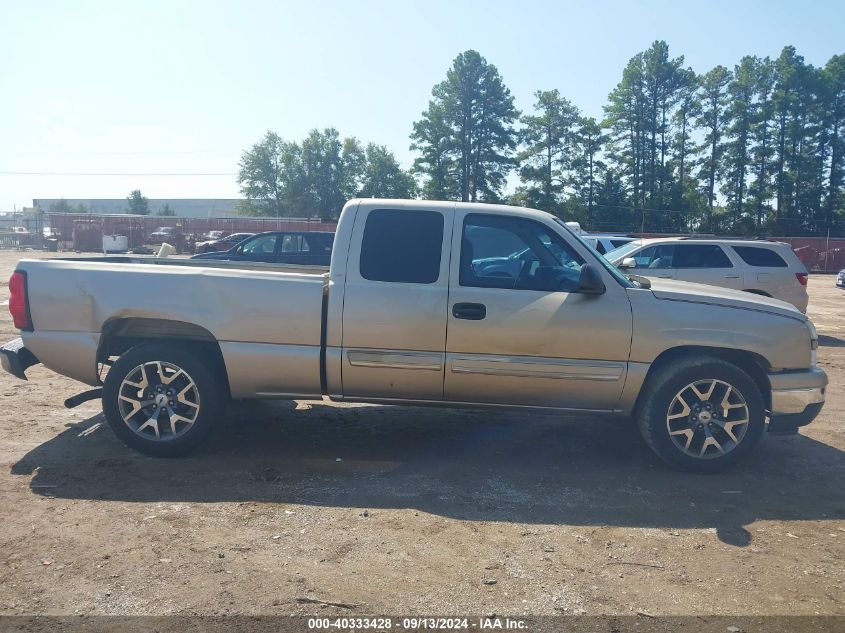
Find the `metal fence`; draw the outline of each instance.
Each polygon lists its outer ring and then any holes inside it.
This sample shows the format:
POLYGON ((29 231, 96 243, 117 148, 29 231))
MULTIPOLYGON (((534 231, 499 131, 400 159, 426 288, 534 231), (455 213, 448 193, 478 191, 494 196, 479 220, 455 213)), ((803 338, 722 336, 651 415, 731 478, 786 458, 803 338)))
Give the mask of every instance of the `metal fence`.
POLYGON ((188 218, 164 216, 69 214, 47 213, 44 225, 50 227, 52 234, 58 238, 63 248, 81 251, 98 251, 102 249, 102 236, 120 235, 128 237, 129 247, 134 248, 151 243, 150 234, 163 227, 169 227, 183 239, 189 242, 196 241, 211 230, 223 231, 225 235, 236 233, 254 233, 268 231, 334 231, 337 223, 327 223, 315 218, 188 218))
MULTIPOLYGON (((267 231, 336 231, 336 222, 324 222, 317 218, 258 218, 246 217, 224 218, 186 218, 163 216, 69 214, 47 213, 38 226, 30 227, 30 235, 0 232, 0 248, 41 247, 44 243, 41 227, 49 227, 53 236, 58 238, 62 248, 95 252, 102 250, 102 235, 126 235, 131 249, 148 243, 150 234, 160 227, 170 227, 186 237, 197 239, 211 230, 222 231, 226 234, 245 232, 253 233, 267 231)), ((845 238, 805 237, 777 237, 771 239, 788 243, 810 272, 833 273, 845 268, 845 238)), ((650 233, 642 237, 657 237, 664 234, 650 233)))

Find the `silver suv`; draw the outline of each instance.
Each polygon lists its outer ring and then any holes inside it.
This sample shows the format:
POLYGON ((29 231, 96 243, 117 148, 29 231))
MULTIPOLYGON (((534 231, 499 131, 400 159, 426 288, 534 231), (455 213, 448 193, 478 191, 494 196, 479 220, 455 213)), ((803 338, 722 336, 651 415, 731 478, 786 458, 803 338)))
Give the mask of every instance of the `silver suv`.
POLYGON ((807 285, 808 271, 787 243, 762 240, 718 239, 707 239, 683 237, 645 239, 629 243, 606 254, 608 260, 620 269, 636 269, 636 273, 648 277, 666 278, 731 288, 778 299, 792 304, 802 312, 806 312, 808 301, 807 285))

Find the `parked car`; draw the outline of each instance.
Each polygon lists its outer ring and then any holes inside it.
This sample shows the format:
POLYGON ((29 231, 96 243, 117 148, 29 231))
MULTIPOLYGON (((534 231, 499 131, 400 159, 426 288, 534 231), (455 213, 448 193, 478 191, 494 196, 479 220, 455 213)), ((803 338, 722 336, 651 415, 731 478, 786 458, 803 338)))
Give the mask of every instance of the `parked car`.
POLYGON ((227 251, 246 239, 256 234, 253 233, 234 233, 227 236, 222 236, 218 238, 204 241, 197 242, 195 251, 199 254, 206 253, 210 253, 222 251, 227 251))
POLYGON ((258 233, 246 239, 227 251, 206 253, 194 255, 192 259, 202 259, 311 265, 328 266, 330 262, 334 233, 330 232, 317 232, 283 231, 258 233))
POLYGON ((712 472, 743 459, 765 432, 792 433, 815 418, 824 404, 827 376, 816 364, 818 337, 811 321, 791 305, 762 296, 670 280, 627 277, 587 246, 556 217, 538 210, 485 204, 364 199, 347 202, 341 213, 330 270, 247 269, 232 261, 125 258, 21 260, 10 281, 9 310, 22 336, 0 348, 3 368, 21 379, 36 362, 96 388, 67 400, 67 407, 101 397, 105 418, 118 437, 133 448, 156 456, 177 455, 196 447, 217 425, 227 398, 321 398, 343 401, 555 412, 576 411, 634 416, 647 443, 665 462, 680 468, 712 472), (507 257, 518 240, 527 252, 516 276, 479 268, 479 258, 507 257))
POLYGON ((165 226, 155 228, 157 229, 151 233, 150 233, 147 240, 149 244, 161 244, 165 242, 169 242, 172 243, 176 236, 176 231, 175 227, 165 226))
POLYGON ((581 236, 584 241, 595 249, 601 254, 605 254, 622 246, 638 239, 638 238, 628 236, 611 234, 582 234, 581 236))
POLYGON ((807 283, 809 273, 787 243, 761 240, 673 237, 637 240, 604 255, 615 266, 647 277, 680 280, 730 288, 777 299, 790 303, 802 312, 806 312, 808 302, 807 283))
POLYGON ((841 288, 845 288, 845 269, 839 271, 836 278, 836 286, 841 288))

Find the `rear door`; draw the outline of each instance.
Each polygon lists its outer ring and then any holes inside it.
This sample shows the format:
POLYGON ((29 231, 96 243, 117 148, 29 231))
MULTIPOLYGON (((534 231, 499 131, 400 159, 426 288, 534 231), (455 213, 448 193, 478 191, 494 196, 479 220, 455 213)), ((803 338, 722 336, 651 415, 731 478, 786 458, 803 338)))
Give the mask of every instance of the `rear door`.
POLYGON ((278 241, 276 261, 280 263, 297 264, 306 265, 312 263, 312 256, 309 244, 302 233, 293 232, 281 234, 278 241))
POLYGON ((306 259, 307 263, 314 265, 328 266, 330 263, 333 240, 333 235, 329 233, 310 233, 306 232, 301 234, 308 251, 308 255, 306 259))
POLYGON ((684 243, 675 245, 674 259, 675 279, 737 289, 743 289, 742 270, 733 262, 721 245, 715 244, 705 244, 684 243))
POLYGON ((421 208, 419 202, 411 208, 398 208, 367 206, 363 202, 356 214, 348 257, 343 304, 341 377, 344 398, 442 400, 445 353, 448 283, 452 226, 454 207, 441 205, 421 208))

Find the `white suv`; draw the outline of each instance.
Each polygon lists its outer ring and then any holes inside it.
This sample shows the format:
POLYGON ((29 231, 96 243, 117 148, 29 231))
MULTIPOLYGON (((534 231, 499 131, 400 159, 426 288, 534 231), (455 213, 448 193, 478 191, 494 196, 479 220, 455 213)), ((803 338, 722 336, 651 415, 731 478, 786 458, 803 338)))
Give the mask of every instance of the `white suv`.
POLYGON ((609 234, 590 234, 582 233, 581 239, 594 248, 598 252, 603 255, 613 250, 621 247, 633 241, 637 240, 637 238, 623 235, 609 234))
POLYGON ((608 260, 621 269, 636 269, 635 273, 648 277, 666 278, 725 287, 776 298, 792 304, 802 312, 806 311, 808 300, 807 288, 808 272, 788 244, 764 240, 710 239, 674 237, 670 238, 644 239, 629 243, 606 254, 608 260))

